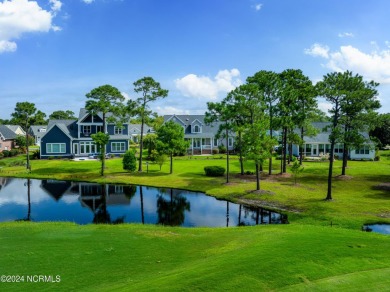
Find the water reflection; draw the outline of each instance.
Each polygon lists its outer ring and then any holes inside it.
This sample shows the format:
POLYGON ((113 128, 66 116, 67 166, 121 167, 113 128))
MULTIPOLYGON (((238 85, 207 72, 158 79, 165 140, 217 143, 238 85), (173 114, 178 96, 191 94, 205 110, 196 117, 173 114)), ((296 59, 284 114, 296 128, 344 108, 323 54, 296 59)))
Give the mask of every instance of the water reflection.
POLYGON ((287 216, 264 209, 250 207, 216 199, 200 193, 175 189, 147 187, 143 186, 105 185, 91 183, 49 180, 10 179, 0 178, 0 221, 11 221, 19 219, 38 221, 69 221, 81 224, 96 223, 107 223, 112 224, 127 223, 158 224, 176 226, 200 226, 221 227, 287 223, 287 216))
POLYGON ((371 224, 365 225, 362 227, 363 231, 370 232, 374 232, 384 234, 390 234, 390 224, 383 223, 379 223, 377 224, 371 224))

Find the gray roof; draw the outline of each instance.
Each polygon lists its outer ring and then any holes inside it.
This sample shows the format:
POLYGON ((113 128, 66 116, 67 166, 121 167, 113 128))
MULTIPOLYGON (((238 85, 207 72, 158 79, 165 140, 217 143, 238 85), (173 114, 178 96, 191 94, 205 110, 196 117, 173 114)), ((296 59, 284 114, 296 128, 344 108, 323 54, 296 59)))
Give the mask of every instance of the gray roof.
POLYGON ((40 137, 42 137, 43 136, 45 132, 42 132, 39 130, 43 129, 47 130, 47 126, 45 125, 31 125, 29 129, 29 133, 30 133, 35 136, 40 137))
MULTIPOLYGON (((129 135, 135 134, 134 132, 134 128, 135 130, 137 131, 135 132, 140 134, 141 130, 141 124, 129 124, 129 135)), ((155 132, 153 128, 145 124, 144 127, 144 135, 149 133, 153 133, 155 132)))
MULTIPOLYGON (((85 108, 81 108, 79 112, 79 116, 78 119, 79 121, 83 119, 88 113, 88 112, 85 108)), ((103 116, 101 112, 98 112, 97 114, 102 120, 103 116)), ((106 113, 106 118, 110 117, 111 115, 112 117, 112 113, 106 113)))
POLYGON ((68 135, 73 138, 77 138, 78 137, 77 132, 77 124, 76 126, 77 120, 49 120, 46 133, 47 132, 49 132, 51 128, 55 125, 57 125, 62 131, 68 135))
POLYGON ((8 140, 13 139, 15 139, 17 136, 18 135, 7 126, 5 125, 0 125, 0 135, 4 137, 4 139, 8 140))
POLYGON ((207 125, 204 121, 205 115, 164 115, 164 122, 166 122, 171 119, 175 117, 180 121, 181 121, 185 128, 185 137, 187 138, 206 137, 215 137, 215 136, 218 132, 219 126, 223 123, 219 122, 216 122, 211 125, 207 125), (202 127, 202 133, 192 133, 191 130, 191 125, 196 124, 198 120, 202 127))
POLYGON ((4 125, 7 127, 12 131, 16 133, 17 130, 20 129, 24 132, 25 132, 21 126, 17 125, 4 125))

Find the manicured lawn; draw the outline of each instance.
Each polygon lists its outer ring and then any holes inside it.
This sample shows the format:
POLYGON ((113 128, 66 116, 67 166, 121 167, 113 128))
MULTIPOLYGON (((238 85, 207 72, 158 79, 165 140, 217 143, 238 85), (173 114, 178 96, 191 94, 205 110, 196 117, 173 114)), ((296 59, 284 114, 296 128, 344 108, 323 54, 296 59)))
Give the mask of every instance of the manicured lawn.
POLYGON ((263 226, 240 228, 175 228, 135 225, 122 225, 110 226, 95 225, 79 226, 71 224, 48 223, 44 224, 24 223, 5 223, 0 225, 0 274, 15 275, 59 275, 62 281, 58 283, 0 283, 2 291, 40 290, 44 289, 70 291, 90 290, 159 291, 264 291, 287 289, 293 291, 389 291, 390 287, 390 240, 387 236, 337 228, 305 225, 263 226))
MULTIPOLYGON (((288 214, 290 224, 231 228, 176 228, 128 224, 120 225, 92 225, 80 226, 69 223, 40 223, 18 222, 0 224, 0 275, 60 275, 61 283, 0 283, 0 290, 61 290, 188 291, 267 291, 272 290, 307 291, 390 291, 390 236, 363 232, 360 227, 365 223, 384 222, 390 223, 390 191, 377 186, 390 181, 390 151, 382 153, 381 161, 375 162, 349 161, 346 178, 337 177, 341 172, 341 162, 336 161, 334 173, 333 201, 323 201, 326 195, 328 163, 324 162, 304 162, 305 169, 295 186, 290 175, 278 175, 279 161, 274 162, 275 175, 262 177, 261 188, 268 193, 254 193, 255 183, 253 175, 240 176, 238 159, 233 157, 230 165, 232 173, 230 183, 226 185, 225 178, 209 178, 204 175, 203 166, 214 165, 226 166, 225 158, 211 157, 176 158, 174 162, 174 174, 169 175, 169 164, 164 165, 161 172, 156 164, 149 164, 149 173, 129 173, 123 171, 120 159, 107 160, 106 177, 99 177, 99 161, 32 160, 32 173, 27 173, 22 166, 8 166, 8 159, 0 175, 25 177, 85 180, 104 183, 126 183, 183 188, 201 191, 217 197, 280 209, 288 214)), ((247 161, 245 170, 254 171, 254 165, 247 161)))

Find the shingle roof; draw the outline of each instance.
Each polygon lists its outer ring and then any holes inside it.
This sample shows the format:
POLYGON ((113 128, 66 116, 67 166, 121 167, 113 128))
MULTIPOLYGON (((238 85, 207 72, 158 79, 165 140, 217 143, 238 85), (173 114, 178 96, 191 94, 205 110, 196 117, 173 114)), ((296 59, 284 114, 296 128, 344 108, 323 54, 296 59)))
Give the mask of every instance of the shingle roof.
POLYGON ((167 121, 172 119, 175 117, 184 124, 185 128, 185 136, 188 138, 193 138, 201 136, 204 137, 214 137, 218 133, 219 127, 219 126, 224 123, 220 122, 216 122, 211 125, 207 125, 204 120, 205 116, 206 115, 164 115, 164 122, 168 122, 167 121), (196 120, 197 120, 201 123, 202 127, 202 133, 192 133, 191 130, 191 126, 192 124, 196 124, 196 120))
MULTIPOLYGON (((140 133, 141 131, 141 124, 129 124, 129 135, 136 133, 140 133), (135 133, 134 131, 135 129, 135 133)), ((155 132, 153 128, 148 126, 149 125, 144 125, 144 134, 153 133, 155 132)))
POLYGON ((76 126, 77 120, 49 120, 46 133, 47 132, 49 132, 51 128, 55 125, 57 125, 62 131, 68 135, 73 138, 77 138, 78 137, 77 132, 77 124, 76 126))
POLYGON ((45 125, 32 125, 29 130, 31 131, 29 131, 32 135, 37 136, 44 136, 42 135, 46 132, 42 132, 39 130, 43 129, 47 130, 47 126, 45 125))
MULTIPOLYGON (((80 120, 88 114, 88 112, 85 108, 81 108, 79 112, 79 115, 78 120, 80 120)), ((103 116, 101 112, 98 112, 97 114, 102 120, 103 116)), ((110 117, 111 115, 112 117, 112 113, 106 113, 106 118, 110 117)))
POLYGON ((1 136, 2 136, 7 140, 11 139, 15 139, 17 136, 18 135, 14 132, 8 127, 4 125, 0 125, 0 132, 1 136))

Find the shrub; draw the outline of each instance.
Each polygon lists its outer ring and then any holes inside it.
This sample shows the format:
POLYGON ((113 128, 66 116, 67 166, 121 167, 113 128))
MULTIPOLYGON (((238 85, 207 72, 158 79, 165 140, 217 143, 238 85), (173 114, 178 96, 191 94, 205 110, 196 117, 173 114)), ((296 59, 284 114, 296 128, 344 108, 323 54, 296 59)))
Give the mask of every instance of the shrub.
POLYGON ((31 156, 32 159, 40 159, 40 151, 39 150, 35 150, 35 152, 34 150, 31 156))
POLYGON ((220 145, 218 146, 219 152, 219 153, 224 154, 225 154, 227 150, 225 146, 224 145, 220 145))
POLYGON ((255 173, 252 171, 246 171, 245 174, 248 175, 252 175, 255 173))
POLYGON ((122 162, 123 166, 123 169, 132 172, 136 170, 137 164, 136 159, 135 152, 131 150, 128 150, 124 155, 122 162))
POLYGON ((0 158, 1 160, 4 156, 2 152, 0 152, 0 158))
POLYGON ((13 161, 9 163, 9 166, 25 166, 25 162, 20 160, 15 160, 17 161, 13 161))
POLYGON ((4 157, 10 157, 10 151, 6 150, 5 150, 2 152, 4 157))
POLYGON ((212 154, 219 154, 219 149, 213 149, 212 152, 212 154))
POLYGON ((10 156, 17 156, 19 154, 19 150, 17 149, 13 149, 11 150, 10 151, 10 156))
POLYGON ((204 169, 206 176, 216 177, 221 176, 223 176, 225 172, 225 168, 220 166, 205 166, 204 169))

